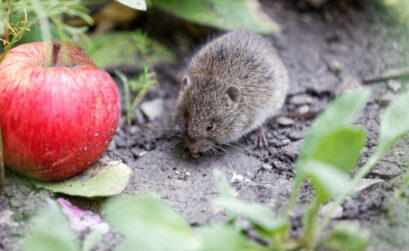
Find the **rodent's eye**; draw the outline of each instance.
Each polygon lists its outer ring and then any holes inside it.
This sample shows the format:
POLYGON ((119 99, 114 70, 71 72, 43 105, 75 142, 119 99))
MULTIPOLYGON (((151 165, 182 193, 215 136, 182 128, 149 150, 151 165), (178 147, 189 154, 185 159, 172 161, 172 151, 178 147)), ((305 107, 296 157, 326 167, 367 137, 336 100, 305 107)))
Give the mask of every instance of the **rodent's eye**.
POLYGON ((207 126, 206 130, 209 131, 213 130, 214 128, 214 124, 213 123, 209 123, 207 126))

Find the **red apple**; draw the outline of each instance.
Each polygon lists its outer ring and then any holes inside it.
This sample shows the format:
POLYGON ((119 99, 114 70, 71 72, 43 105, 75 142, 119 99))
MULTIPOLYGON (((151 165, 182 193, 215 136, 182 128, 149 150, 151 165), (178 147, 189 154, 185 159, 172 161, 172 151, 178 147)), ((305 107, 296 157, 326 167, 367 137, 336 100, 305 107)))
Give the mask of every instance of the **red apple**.
POLYGON ((0 66, 0 123, 4 148, 4 158, 6 166, 18 172, 42 181, 56 181, 70 177, 84 170, 97 160, 106 149, 116 130, 120 114, 120 100, 117 88, 109 74, 98 68, 81 48, 70 43, 64 43, 62 47, 60 42, 54 41, 51 48, 50 43, 38 42, 21 45, 9 51, 0 66), (46 66, 47 53, 53 47, 52 66, 46 66))

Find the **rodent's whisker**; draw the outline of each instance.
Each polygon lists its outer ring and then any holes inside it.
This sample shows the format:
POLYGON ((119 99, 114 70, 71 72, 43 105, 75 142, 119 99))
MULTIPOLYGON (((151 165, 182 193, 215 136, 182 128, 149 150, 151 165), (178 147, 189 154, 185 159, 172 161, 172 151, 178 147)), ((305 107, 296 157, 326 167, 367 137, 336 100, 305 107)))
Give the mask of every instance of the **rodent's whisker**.
POLYGON ((238 144, 237 142, 234 142, 230 143, 224 143, 220 145, 227 147, 230 147, 234 149, 244 150, 242 149, 244 149, 242 145, 238 144))
POLYGON ((230 155, 231 155, 231 153, 225 149, 225 148, 220 145, 215 145, 215 146, 217 149, 222 151, 230 155))

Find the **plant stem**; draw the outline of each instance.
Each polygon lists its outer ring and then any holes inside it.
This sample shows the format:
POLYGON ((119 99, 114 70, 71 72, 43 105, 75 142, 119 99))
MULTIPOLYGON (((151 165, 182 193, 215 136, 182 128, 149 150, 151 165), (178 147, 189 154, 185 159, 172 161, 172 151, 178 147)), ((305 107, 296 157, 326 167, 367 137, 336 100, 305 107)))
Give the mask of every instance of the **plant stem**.
MULTIPOLYGON (((351 188, 355 187, 360 180, 369 172, 378 160, 382 157, 384 153, 380 150, 376 150, 375 152, 365 164, 358 172, 354 177, 352 180, 351 184, 351 188)), ((335 201, 333 206, 324 217, 324 218, 319 225, 317 231, 317 236, 320 236, 325 228, 326 228, 334 213, 337 207, 341 205, 345 200, 350 192, 348 192, 339 196, 335 201)))
POLYGON ((53 41, 51 42, 52 44, 52 62, 51 66, 53 66, 57 65, 58 55, 61 48, 61 43, 60 43, 57 41, 53 41))
POLYGON ((33 8, 39 19, 41 32, 42 40, 47 43, 46 48, 46 67, 51 67, 53 62, 53 51, 52 47, 53 47, 52 43, 50 42, 52 37, 51 35, 50 28, 50 24, 46 14, 38 0, 31 0, 33 7, 33 8))
MULTIPOLYGON (((9 42, 9 27, 8 29, 9 21, 9 7, 6 7, 6 15, 4 25, 4 40, 7 42, 9 42)), ((7 0, 8 4, 10 4, 10 0, 7 0)))
POLYGON ((298 179, 296 178, 288 202, 284 212, 284 216, 287 218, 289 218, 290 213, 291 209, 295 204, 296 202, 296 198, 299 190, 300 190, 302 182, 302 179, 298 179))
POLYGON ((300 167, 299 169, 300 164, 301 160, 297 160, 295 167, 296 172, 294 184, 286 207, 284 212, 284 216, 288 219, 289 217, 291 208, 295 205, 298 192, 300 189, 304 179, 304 173, 300 167))
POLYGON ((310 216, 307 222, 305 227, 304 234, 301 240, 301 245, 307 249, 308 250, 312 249, 315 245, 316 241, 316 238, 320 235, 317 235, 317 231, 316 224, 319 213, 319 211, 321 204, 318 200, 314 200, 312 204, 311 205, 311 211, 310 216))

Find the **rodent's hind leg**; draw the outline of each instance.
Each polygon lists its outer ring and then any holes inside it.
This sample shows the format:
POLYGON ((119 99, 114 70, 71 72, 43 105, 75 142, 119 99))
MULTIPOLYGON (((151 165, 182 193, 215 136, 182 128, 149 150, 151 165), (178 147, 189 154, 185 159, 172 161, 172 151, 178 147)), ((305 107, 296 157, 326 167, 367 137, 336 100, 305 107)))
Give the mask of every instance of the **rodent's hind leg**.
POLYGON ((262 125, 254 132, 255 136, 255 142, 254 140, 255 145, 259 148, 264 148, 268 146, 268 142, 267 138, 269 137, 269 134, 264 126, 262 125))

